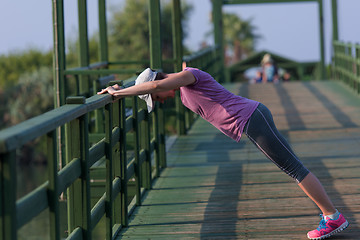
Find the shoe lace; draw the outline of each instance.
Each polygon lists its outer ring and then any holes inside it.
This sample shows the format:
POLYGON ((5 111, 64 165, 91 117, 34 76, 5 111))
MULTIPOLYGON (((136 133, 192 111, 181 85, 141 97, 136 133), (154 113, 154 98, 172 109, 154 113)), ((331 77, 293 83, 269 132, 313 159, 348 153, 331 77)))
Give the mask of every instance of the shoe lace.
POLYGON ((326 224, 327 221, 326 221, 324 216, 321 214, 320 213, 321 220, 319 224, 319 227, 316 229, 319 230, 328 228, 326 224))

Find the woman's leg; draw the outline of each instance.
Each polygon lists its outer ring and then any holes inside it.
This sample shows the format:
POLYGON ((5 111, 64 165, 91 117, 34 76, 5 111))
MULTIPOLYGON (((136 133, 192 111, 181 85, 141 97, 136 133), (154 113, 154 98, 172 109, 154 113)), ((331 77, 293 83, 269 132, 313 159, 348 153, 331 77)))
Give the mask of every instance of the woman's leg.
POLYGON ((281 169, 296 180, 301 189, 306 193, 309 198, 313 200, 323 213, 323 215, 318 228, 307 233, 307 237, 310 239, 323 239, 328 237, 345 229, 349 224, 346 220, 343 215, 338 212, 334 207, 330 199, 326 193, 322 185, 316 177, 306 169, 294 153, 287 142, 278 131, 273 121, 271 113, 264 105, 260 104, 251 117, 246 125, 244 131, 251 141, 272 161, 281 169))
POLYGON ((309 198, 313 200, 315 204, 319 207, 323 214, 324 215, 330 215, 335 213, 336 212, 335 208, 322 185, 315 175, 311 173, 310 173, 298 184, 301 189, 306 193, 309 198))
POLYGON ((282 170, 297 181, 299 186, 307 195, 320 209, 325 216, 337 212, 319 180, 303 166, 303 165, 292 150, 288 143, 278 131, 275 125, 270 111, 262 104, 260 104, 251 117, 245 127, 245 132, 249 139, 272 161, 282 170))

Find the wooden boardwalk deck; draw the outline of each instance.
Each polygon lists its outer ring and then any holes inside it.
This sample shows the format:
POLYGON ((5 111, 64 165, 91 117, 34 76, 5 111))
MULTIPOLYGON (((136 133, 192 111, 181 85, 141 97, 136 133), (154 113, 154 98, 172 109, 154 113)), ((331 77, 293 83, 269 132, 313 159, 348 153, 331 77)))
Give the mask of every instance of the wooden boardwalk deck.
MULTIPOLYGON (((195 124, 187 136, 179 137, 168 153, 168 166, 147 195, 143 205, 137 208, 131 218, 130 225, 119 233, 118 239, 306 239, 306 232, 318 226, 320 210, 304 195, 295 182, 262 155, 244 135, 239 144, 231 140, 200 118, 195 124)), ((264 85, 233 85, 234 92, 262 102, 273 112, 275 122, 282 133, 287 138, 302 161, 320 179, 339 210, 343 212, 350 222, 349 228, 341 234, 330 239, 360 239, 360 98, 342 85, 334 82, 309 82, 305 83, 288 83, 277 85, 268 84, 264 85)))

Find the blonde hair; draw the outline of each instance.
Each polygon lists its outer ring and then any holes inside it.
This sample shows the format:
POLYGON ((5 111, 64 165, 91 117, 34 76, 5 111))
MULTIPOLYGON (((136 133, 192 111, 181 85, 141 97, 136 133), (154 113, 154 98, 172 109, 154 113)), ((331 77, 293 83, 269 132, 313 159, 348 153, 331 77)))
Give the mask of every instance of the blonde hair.
POLYGON ((267 54, 264 55, 262 60, 261 63, 262 65, 268 63, 272 63, 273 61, 271 55, 267 53, 267 54))

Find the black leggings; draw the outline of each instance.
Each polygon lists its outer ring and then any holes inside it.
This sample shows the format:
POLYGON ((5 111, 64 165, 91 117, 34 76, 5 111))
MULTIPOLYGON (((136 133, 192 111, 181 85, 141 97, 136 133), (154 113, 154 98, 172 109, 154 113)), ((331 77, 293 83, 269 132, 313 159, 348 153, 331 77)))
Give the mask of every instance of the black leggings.
POLYGON ((299 183, 306 177, 309 171, 302 163, 294 153, 285 138, 280 134, 275 125, 270 110, 264 105, 260 103, 246 124, 244 130, 245 133, 252 142, 272 161, 282 170, 297 181, 299 183))

